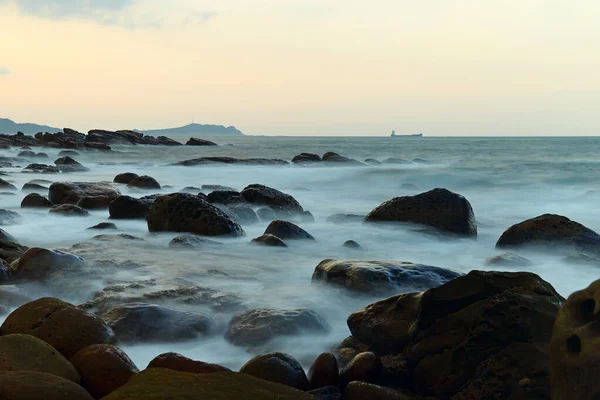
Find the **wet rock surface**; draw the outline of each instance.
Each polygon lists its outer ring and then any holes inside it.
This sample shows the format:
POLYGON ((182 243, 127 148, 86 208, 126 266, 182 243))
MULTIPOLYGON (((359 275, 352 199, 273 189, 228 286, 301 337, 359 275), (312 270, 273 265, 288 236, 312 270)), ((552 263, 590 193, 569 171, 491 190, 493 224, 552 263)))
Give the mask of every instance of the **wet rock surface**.
POLYGON ((109 183, 101 182, 89 183, 55 182, 50 186, 49 193, 49 200, 56 205, 66 204, 77 205, 83 208, 91 209, 102 208, 107 208, 111 202, 117 198, 121 193, 109 183))
POLYGON ((265 231, 263 235, 272 235, 281 239, 286 240, 315 240, 315 238, 306 231, 298 226, 288 221, 278 220, 271 222, 265 231))
POLYGON ((251 375, 255 377, 278 383, 304 391, 309 390, 309 384, 305 373, 298 361, 291 356, 287 354, 277 352, 258 355, 250 360, 240 368, 240 373, 251 375))
POLYGON ((190 359, 180 354, 171 352, 162 354, 156 357, 148 364, 148 368, 165 368, 181 372, 186 372, 199 374, 203 374, 223 372, 228 372, 232 371, 228 368, 218 365, 190 359))

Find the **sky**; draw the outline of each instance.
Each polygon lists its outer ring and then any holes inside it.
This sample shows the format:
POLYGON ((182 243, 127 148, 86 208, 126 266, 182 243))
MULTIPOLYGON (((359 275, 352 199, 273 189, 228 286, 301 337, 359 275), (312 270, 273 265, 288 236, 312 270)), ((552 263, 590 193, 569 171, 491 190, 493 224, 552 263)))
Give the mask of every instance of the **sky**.
POLYGON ((428 136, 463 135, 599 135, 600 127, 600 0, 370 0, 60 0, 0 0, 0 117, 86 131, 92 129, 157 129, 196 123, 233 125, 249 134, 280 135, 389 135, 393 128, 399 133, 423 133, 428 136))

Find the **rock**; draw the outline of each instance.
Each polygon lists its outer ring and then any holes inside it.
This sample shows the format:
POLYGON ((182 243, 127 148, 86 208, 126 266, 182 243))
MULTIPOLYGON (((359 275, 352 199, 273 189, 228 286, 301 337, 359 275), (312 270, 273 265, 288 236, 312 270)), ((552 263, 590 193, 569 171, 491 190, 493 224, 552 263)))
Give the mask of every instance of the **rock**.
POLYGON ((115 200, 121 193, 109 183, 105 182, 96 182, 92 183, 86 182, 80 182, 76 183, 68 182, 55 182, 50 186, 49 193, 49 199, 54 205, 67 204, 77 205, 83 208, 90 209, 94 209, 107 208, 111 202, 115 200))
POLYGON ((302 211, 304 212, 300 213, 299 218, 302 222, 309 223, 315 222, 315 218, 314 217, 309 211, 302 211))
POLYGON ((332 353, 323 353, 317 357, 317 358, 309 370, 308 375, 308 379, 311 389, 316 389, 331 386, 337 387, 339 383, 339 373, 337 361, 335 357, 332 353))
POLYGON ((313 396, 318 400, 342 400, 342 394, 338 388, 334 386, 328 386, 317 389, 312 390, 307 392, 313 396))
POLYGON ((395 375, 394 381, 409 380, 405 383, 415 389, 419 395, 447 399, 518 399, 549 399, 547 352, 551 331, 559 307, 563 300, 550 285, 534 274, 521 272, 517 273, 472 271, 441 286, 422 293, 400 294, 372 304, 352 314, 348 319, 348 326, 357 343, 353 345, 360 351, 372 351, 381 356, 384 370, 395 375))
POLYGON ((364 352, 355 356, 351 361, 340 373, 339 379, 341 387, 346 387, 350 382, 357 381, 364 381, 369 382, 378 377, 382 369, 382 362, 379 356, 372 352, 364 352))
POLYGON ((209 374, 195 374, 170 370, 162 368, 150 368, 132 377, 128 383, 102 400, 143 400, 158 399, 215 400, 230 400, 234 399, 253 400, 314 400, 313 396, 286 386, 253 377, 247 374, 231 372, 224 372, 209 374))
POLYGON ((24 172, 28 172, 47 173, 59 173, 60 171, 57 167, 43 164, 33 163, 28 165, 28 166, 24 168, 24 172))
POLYGON ((36 153, 33 151, 29 150, 25 150, 18 153, 17 157, 26 157, 24 158, 36 157, 36 153))
POLYGON ((333 152, 328 152, 323 155, 322 160, 323 162, 332 163, 338 163, 352 165, 356 166, 360 166, 365 165, 360 162, 346 157, 345 157, 333 152))
POLYGON ((86 141, 85 145, 85 149, 90 150, 111 151, 111 147, 103 143, 101 143, 86 141))
POLYGON ((109 204, 109 209, 110 219, 145 219, 149 212, 151 207, 155 200, 155 199, 145 197, 140 199, 125 195, 121 195, 109 204))
POLYGON ((139 372, 138 368, 133 362, 121 349, 109 344, 98 344, 85 347, 77 352, 70 360, 81 376, 81 385, 96 399, 101 399, 127 383, 132 376, 139 372))
POLYGON ((80 379, 79 375, 73 365, 56 350, 50 345, 34 336, 21 334, 11 334, 0 337, 0 373, 15 371, 34 371, 50 373, 79 384, 80 379))
POLYGON ((365 218, 365 222, 404 222, 430 226, 440 231, 463 236, 477 236, 477 227, 475 217, 470 203, 462 196, 444 189, 434 189, 430 191, 413 196, 397 197, 382 204, 369 213, 365 218))
POLYGON ((114 331, 119 340, 125 342, 157 342, 174 341, 186 339, 193 339, 210 334, 214 327, 214 323, 212 319, 201 313, 181 311, 162 306, 142 303, 132 303, 116 306, 103 313, 102 317, 114 331))
POLYGON ((302 153, 292 158, 292 163, 300 164, 301 163, 321 162, 322 160, 320 156, 316 154, 308 153, 302 153))
POLYGON ((252 240, 251 244, 266 246, 275 247, 287 247, 287 245, 279 238, 273 235, 269 234, 265 234, 252 240))
POLYGON ((199 249, 204 248, 207 246, 211 246, 220 245, 221 243, 211 240, 199 237, 186 235, 176 236, 178 237, 173 238, 169 244, 169 247, 173 247, 175 248, 180 247, 194 249, 199 249))
POLYGON ((361 247, 356 241, 352 240, 347 240, 343 245, 343 247, 353 249, 360 249, 361 247))
POLYGON ((79 156, 80 154, 79 152, 72 150, 63 150, 58 153, 58 154, 60 157, 69 156, 79 156))
POLYGON ((272 221, 276 219, 277 218, 274 211, 271 208, 267 207, 261 207, 263 208, 259 208, 256 212, 260 220, 265 221, 272 221))
POLYGON ((597 373, 600 369, 600 356, 597 351, 599 341, 598 328, 598 305, 600 301, 600 281, 595 281, 585 289, 573 293, 564 304, 559 312, 553 329, 549 352, 550 362, 550 377, 552 400, 584 400, 597 398, 600 393, 600 383, 597 377, 597 373))
POLYGON ((111 329, 97 316, 86 312, 70 304, 54 298, 42 298, 30 302, 18 308, 9 315, 0 328, 0 332, 2 336, 10 334, 29 334, 47 342, 55 348, 68 359, 81 349, 92 344, 100 344, 113 343, 115 338, 111 329))
POLYGON ((522 267, 528 267, 534 264, 528 259, 513 253, 504 253, 487 259, 484 265, 490 266, 509 267, 513 267, 517 268, 522 267))
POLYGON ((230 372, 230 369, 216 364, 212 364, 193 360, 176 353, 164 353, 154 358, 148 365, 148 368, 165 368, 181 372, 186 372, 200 374, 205 374, 223 372, 230 372))
POLYGON ((203 158, 192 159, 179 162, 171 164, 177 166, 192 166, 203 165, 222 164, 245 165, 286 165, 289 163, 285 161, 277 159, 252 158, 250 159, 241 159, 229 157, 201 157, 203 158))
POLYGON ((14 400, 94 400, 81 386, 73 382, 49 373, 33 371, 13 371, 0 374, 0 399, 14 400))
POLYGON ((381 162, 384 164, 393 164, 400 165, 411 164, 411 162, 407 160, 395 157, 390 157, 385 160, 381 162))
POLYGON ((215 190, 208 194, 207 199, 210 203, 217 204, 229 205, 234 204, 243 204, 247 203, 246 201, 239 192, 235 191, 215 190))
MULTIPOLYGON (((15 238, 4 230, 0 229, 0 260, 4 260, 5 262, 10 263, 19 258, 27 249, 27 247, 20 245, 15 238)), ((8 277, 0 274, 0 280, 8 277)), ((2 271, 8 273, 8 270, 2 271)), ((2 264, 0 261, 0 265, 2 264)))
POLYGON ((59 214, 65 216, 73 217, 82 216, 89 216, 89 212, 86 210, 78 206, 70 204, 63 204, 59 205, 54 205, 49 211, 50 213, 59 214))
POLYGON ((600 266, 600 259, 596 257, 583 253, 572 255, 566 257, 561 260, 564 263, 572 265, 582 265, 593 266, 597 267, 600 266))
POLYGON ((299 363, 291 356, 287 354, 278 353, 269 353, 256 356, 242 366, 240 373, 251 375, 255 377, 269 381, 278 383, 292 387, 304 391, 309 390, 309 384, 304 371, 299 363))
POLYGON ((17 213, 16 212, 4 209, 0 209, 0 225, 11 225, 17 223, 20 219, 21 221, 21 216, 17 213))
POLYGON ((213 142, 210 141, 197 138, 190 138, 186 144, 188 146, 217 146, 217 144, 213 142))
POLYGON ((152 206, 147 217, 147 222, 150 232, 164 231, 183 232, 187 232, 205 236, 241 236, 245 234, 241 226, 221 210, 203 200, 199 197, 184 193, 177 193, 159 197, 152 206))
POLYGON ((370 159, 365 159, 364 163, 371 165, 380 165, 381 163, 380 161, 375 159, 369 158, 370 159))
POLYGON ((265 231, 263 235, 272 235, 284 240, 302 240, 300 239, 309 240, 315 240, 313 236, 298 226, 292 223, 287 221, 276 220, 271 222, 265 231))
POLYGON ((264 345, 273 338, 280 336, 298 335, 304 333, 328 333, 331 327, 316 312, 307 309, 287 310, 265 309, 251 310, 235 317, 230 321, 228 329, 225 335, 226 340, 235 345, 240 346, 248 346, 252 347, 264 345))
POLYGON ((44 192, 48 190, 48 187, 36 183, 32 183, 31 182, 24 184, 21 190, 24 191, 44 191, 44 192))
POLYGON ((149 176, 145 175, 144 176, 140 176, 136 178, 129 182, 127 186, 131 188, 150 189, 161 189, 160 184, 153 178, 149 176))
POLYGON ((54 162, 58 169, 62 172, 84 172, 89 171, 89 168, 85 167, 81 164, 69 156, 65 156, 57 159, 54 162))
POLYGON ((361 400, 366 399, 389 400, 420 400, 422 397, 403 393, 395 389, 380 386, 365 382, 358 381, 354 381, 349 383, 345 390, 345 400, 361 400))
POLYGON ((277 206, 293 213, 300 213, 304 211, 301 205, 290 195, 260 184, 253 184, 246 187, 240 194, 250 203, 257 206, 277 206))
POLYGON ((230 206, 222 206, 224 211, 238 223, 247 225, 256 224, 259 222, 258 216, 251 207, 243 205, 234 205, 230 206))
POLYGON ((34 280, 41 280, 60 277, 66 273, 80 273, 85 271, 88 266, 84 259, 75 255, 69 254, 56 250, 50 250, 42 248, 32 247, 27 250, 19 259, 14 261, 10 266, 11 279, 34 280))
POLYGON ((54 205, 45 197, 37 193, 30 193, 24 197, 21 203, 21 208, 50 208, 54 205))
POLYGON ((342 286, 349 290, 367 293, 391 293, 400 291, 404 292, 418 290, 424 290, 439 286, 463 275, 458 272, 449 269, 407 262, 395 261, 373 261, 341 260, 325 259, 316 267, 312 277, 312 281, 342 286))
POLYGON ((219 185, 210 184, 206 184, 201 186, 201 190, 210 191, 235 191, 233 188, 225 186, 219 185))
POLYGON ((120 234, 103 234, 94 236, 92 239, 96 240, 105 241, 126 240, 137 241, 145 241, 145 239, 131 235, 122 233, 120 234))
POLYGON ((127 173, 122 173, 115 176, 113 180, 114 183, 127 184, 136 179, 140 176, 134 173, 126 172, 127 173))
POLYGON ((584 252, 597 253, 600 243, 600 235, 588 228, 563 216, 551 214, 545 214, 535 218, 524 221, 511 227, 504 232, 496 243, 496 248, 518 248, 528 246, 551 248, 556 251, 567 250, 576 250, 584 252))
POLYGON ((18 190, 17 187, 6 181, 2 179, 0 179, 0 189, 3 190, 14 190, 14 191, 18 190))
POLYGON ((364 215, 350 214, 336 214, 327 218, 327 222, 337 224, 360 223, 362 223, 365 217, 364 215))
POLYGON ((116 225, 113 223, 105 222, 103 222, 93 226, 86 229, 91 230, 116 230, 118 229, 116 225))

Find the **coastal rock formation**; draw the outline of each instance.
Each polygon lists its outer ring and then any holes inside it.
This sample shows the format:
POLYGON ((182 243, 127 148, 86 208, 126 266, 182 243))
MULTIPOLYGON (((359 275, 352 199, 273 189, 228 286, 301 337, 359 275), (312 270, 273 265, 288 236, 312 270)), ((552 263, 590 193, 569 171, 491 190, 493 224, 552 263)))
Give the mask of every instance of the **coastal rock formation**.
POLYGON ((297 335, 303 333, 327 333, 330 329, 329 325, 316 312, 307 309, 289 310, 280 310, 263 308, 251 310, 232 319, 225 335, 226 340, 235 345, 240 346, 261 346, 276 337, 281 336, 297 335))
POLYGON ((309 390, 309 384, 305 373, 298 361, 291 356, 287 354, 277 352, 275 353, 269 353, 256 356, 241 367, 240 373, 251 375, 258 378, 292 387, 304 391, 309 390))
POLYGON ((49 174, 54 173, 59 173, 60 171, 57 167, 49 165, 34 163, 30 164, 23 169, 24 172, 28 172, 45 173, 49 174))
POLYGON ((229 205, 234 204, 243 204, 247 203, 246 199, 242 196, 240 192, 235 191, 231 190, 215 190, 207 195, 207 198, 210 203, 217 204, 229 205))
POLYGON ((186 372, 198 374, 205 374, 223 372, 228 372, 232 371, 228 368, 218 365, 190 359, 180 354, 170 352, 172 353, 164 353, 156 357, 148 364, 148 368, 165 368, 181 372, 186 372))
POLYGON ((115 219, 145 219, 149 212, 151 207, 155 200, 154 197, 135 198, 130 196, 121 195, 109 204, 109 210, 110 218, 115 219))
POLYGON ((113 186, 109 183, 105 182, 54 182, 49 189, 49 199, 54 205, 67 204, 77 205, 83 208, 92 209, 107 208, 111 202, 119 196, 120 192, 113 186))
POLYGON ((290 195, 264 185, 256 184, 252 184, 243 189, 241 195, 250 203, 257 206, 275 206, 284 209, 293 213, 301 213, 303 209, 296 199, 290 195))
POLYGON ((369 213, 365 218, 365 222, 404 222, 430 226, 440 231, 463 236, 477 236, 477 227, 475 217, 471 205, 467 199, 460 195, 445 189, 438 189, 412 196, 397 197, 382 204, 369 213))
POLYGON ((338 260, 326 259, 316 267, 311 281, 341 286, 352 291, 367 293, 391 293, 400 291, 404 292, 425 290, 439 286, 464 275, 458 272, 443 268, 407 262, 389 261, 374 261, 338 260))
POLYGON ((203 248, 207 246, 211 246, 220 245, 219 242, 204 238, 195 236, 187 235, 182 235, 174 238, 169 242, 169 247, 178 248, 199 249, 203 248))
POLYGON ((242 159, 230 157, 221 156, 217 156, 213 157, 204 157, 182 161, 171 165, 188 166, 206 165, 215 164, 228 164, 251 165, 286 165, 289 163, 283 160, 277 159, 270 159, 258 158, 242 159))
POLYGON ((100 223, 91 227, 87 228, 89 230, 116 230, 118 229, 116 225, 113 223, 105 222, 101 222, 103 223, 100 223))
POLYGON ((467 399, 500 398, 549 399, 548 358, 548 345, 558 310, 564 300, 550 285, 535 274, 473 271, 441 286, 421 293, 400 294, 372 304, 352 314, 348 319, 348 325, 353 336, 343 342, 340 353, 346 360, 361 352, 371 351, 381 356, 384 374, 394 382, 403 382, 424 397, 467 399))
POLYGON ((272 235, 284 240, 315 240, 313 236, 303 229, 296 225, 292 223, 287 221, 276 220, 271 222, 264 232, 264 235, 272 235))
POLYGON ((213 142, 207 140, 196 138, 191 138, 187 141, 186 145, 189 146, 217 146, 217 144, 213 142))
MULTIPOLYGON (((20 257, 28 248, 19 244, 16 238, 9 234, 4 230, 0 229, 0 260, 4 261, 4 262, 9 264, 20 257)), ((0 273, 0 278, 5 279, 8 277, 3 275, 2 277, 0 273)), ((4 272, 8 273, 8 268, 4 272)), ((1 261, 0 265, 3 264, 1 261)))
POLYGON ((353 357, 351 361, 341 370, 339 378, 341 387, 344 388, 351 382, 358 381, 370 382, 377 378, 383 368, 381 358, 376 354, 372 352, 362 352, 353 357))
POLYGON ((162 231, 187 232, 205 236, 243 236, 244 232, 241 226, 222 211, 197 196, 184 193, 176 193, 158 197, 152 206, 146 219, 150 232, 162 231))
POLYGON ((21 191, 31 191, 46 192, 49 188, 45 186, 36 183, 30 182, 27 183, 22 186, 21 191))

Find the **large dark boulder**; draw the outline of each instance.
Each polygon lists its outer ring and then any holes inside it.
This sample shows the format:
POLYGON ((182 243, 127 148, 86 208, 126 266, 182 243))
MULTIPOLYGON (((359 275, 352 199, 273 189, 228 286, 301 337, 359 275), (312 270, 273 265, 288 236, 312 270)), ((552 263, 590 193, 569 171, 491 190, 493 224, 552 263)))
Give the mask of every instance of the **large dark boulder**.
POLYGON ((309 309, 287 310, 265 309, 254 309, 235 317, 230 321, 228 329, 225 335, 226 340, 233 344, 240 346, 259 346, 264 344, 276 337, 281 336, 297 335, 304 333, 325 333, 329 332, 330 328, 328 324, 320 315, 309 309))
POLYGON ((134 173, 126 172, 127 173, 122 173, 115 176, 113 180, 114 183, 127 184, 128 184, 135 179, 139 177, 140 176, 134 173))
MULTIPOLYGON (((17 239, 5 231, 0 228, 0 265, 2 265, 2 261, 9 264, 19 258, 28 248, 18 243, 17 239)), ((8 268, 4 268, 0 274, 0 280, 8 278, 7 274, 9 273, 8 268)))
POLYGON ((217 144, 213 142, 207 140, 196 138, 190 138, 186 143, 187 146, 217 146, 217 144))
POLYGON ((142 175, 130 181, 127 186, 131 188, 148 189, 157 189, 157 190, 161 189, 161 186, 156 179, 146 175, 142 175))
POLYGON ((277 352, 273 353, 262 354, 254 357, 241 367, 240 373, 251 375, 258 378, 286 385, 301 390, 309 390, 310 388, 306 375, 303 369, 296 359, 287 354, 277 352))
POLYGON ((239 192, 230 190, 215 190, 208 194, 207 198, 210 203, 227 205, 236 204, 243 204, 247 203, 245 199, 239 192))
POLYGON ((372 304, 352 314, 347 320, 353 339, 345 341, 341 352, 347 356, 353 352, 373 351, 381 356, 385 373, 395 375, 394 382, 403 381, 423 396, 431 396, 442 399, 549 399, 548 350, 552 330, 558 310, 564 300, 550 285, 535 274, 473 271, 441 286, 422 293, 401 294, 372 304))
POLYGON ((303 229, 296 225, 290 222, 280 220, 272 221, 266 229, 263 235, 272 235, 277 237, 283 240, 315 240, 313 236, 303 229))
POLYGON ((78 384, 50 373, 34 371, 12 371, 0 374, 0 399, 15 400, 93 400, 92 396, 78 384))
POLYGON ((337 153, 333 152, 328 152, 323 155, 322 160, 323 162, 335 164, 339 164, 357 166, 363 166, 364 164, 356 160, 352 159, 342 156, 337 153))
POLYGON ((241 226, 221 210, 197 196, 184 193, 176 193, 158 197, 152 206, 146 219, 150 232, 164 231, 181 232, 187 232, 205 236, 243 236, 244 232, 241 226))
POLYGON ((110 218, 115 219, 145 219, 148 214, 155 199, 150 197, 140 198, 136 198, 129 196, 121 195, 109 204, 109 210, 110 218))
POLYGON ((90 170, 69 156, 64 156, 54 161, 54 162, 58 169, 62 172, 85 172, 90 170))
POLYGON ((535 218, 527 220, 512 226, 503 233, 496 244, 496 248, 516 248, 529 246, 538 247, 542 247, 556 251, 566 250, 571 251, 574 249, 581 251, 588 251, 594 253, 600 253, 600 235, 594 231, 582 225, 563 216, 552 214, 545 214, 535 218))
POLYGON ((251 241, 251 244, 272 247, 287 247, 287 246, 284 241, 283 241, 279 238, 278 237, 271 234, 265 234, 261 236, 256 238, 251 241))
POLYGON ((214 327, 214 321, 202 313, 175 310, 171 308, 157 305, 140 303, 131 303, 116 306, 103 313, 102 317, 114 331, 119 340, 125 342, 156 342, 175 341, 185 339, 194 339, 201 336, 210 334, 214 327))
POLYGON ((266 206, 277 206, 293 213, 301 213, 303 210, 302 206, 290 195, 264 185, 256 184, 252 184, 243 189, 241 195, 250 203, 259 206, 263 205, 266 206))
POLYGON ((300 164, 305 163, 321 162, 322 160, 320 156, 316 154, 310 153, 302 153, 292 158, 292 163, 300 164))
POLYGON ((341 260, 326 259, 316 267, 311 281, 342 286, 351 291, 367 293, 393 293, 425 290, 439 286, 463 275, 462 273, 443 268, 407 262, 393 261, 375 261, 341 260))
POLYGON ((337 361, 334 354, 330 353, 323 353, 317 357, 317 358, 311 367, 307 375, 311 389, 316 389, 331 386, 338 386, 339 382, 339 370, 337 361))
POLYGON ((62 277, 66 274, 71 273, 78 274, 85 273, 88 265, 83 258, 56 250, 52 250, 41 248, 33 247, 26 250, 20 258, 11 263, 10 270, 11 278, 18 280, 39 280, 56 279, 62 277))
POLYGON ((477 227, 475 217, 471 206, 467 199, 446 189, 438 189, 412 196, 397 197, 382 204, 369 213, 365 218, 365 222, 401 222, 418 224, 432 227, 440 231, 465 236, 477 236, 477 227))
POLYGON ((111 202, 119 196, 120 192, 113 186, 109 183, 105 182, 79 182, 75 183, 69 182, 55 182, 50 186, 49 193, 49 199, 54 205, 67 204, 77 205, 83 208, 90 209, 107 208, 111 202))

